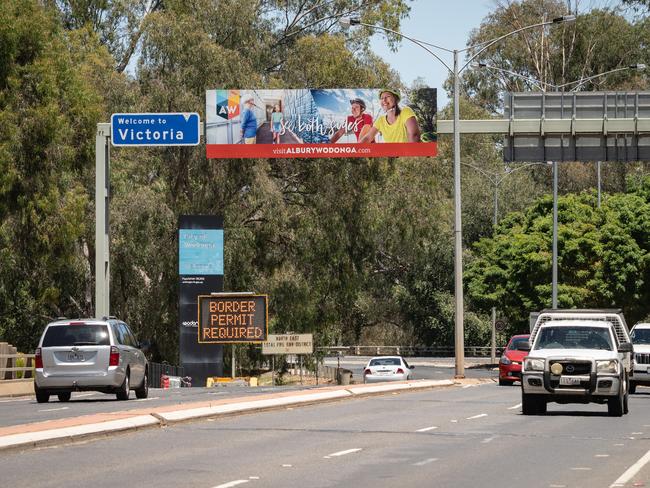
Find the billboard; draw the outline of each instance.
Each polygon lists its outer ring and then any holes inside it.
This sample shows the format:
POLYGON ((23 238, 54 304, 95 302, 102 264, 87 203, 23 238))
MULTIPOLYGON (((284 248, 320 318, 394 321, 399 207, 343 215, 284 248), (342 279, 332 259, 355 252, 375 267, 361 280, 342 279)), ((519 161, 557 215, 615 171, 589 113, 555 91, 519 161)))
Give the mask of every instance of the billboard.
POLYGON ((437 90, 430 88, 423 88, 404 93, 390 89, 312 89, 258 90, 215 89, 206 91, 206 154, 208 158, 312 158, 406 156, 437 156, 436 118, 437 114, 437 90))

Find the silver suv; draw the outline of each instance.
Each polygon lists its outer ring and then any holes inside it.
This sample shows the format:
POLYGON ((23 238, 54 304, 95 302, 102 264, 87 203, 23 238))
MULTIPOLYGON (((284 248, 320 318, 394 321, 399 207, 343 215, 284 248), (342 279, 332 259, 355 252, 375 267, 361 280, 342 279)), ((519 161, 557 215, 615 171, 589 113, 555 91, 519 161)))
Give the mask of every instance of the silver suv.
POLYGON ((71 399, 71 392, 88 390, 116 394, 118 400, 128 400, 131 388, 135 390, 136 398, 146 398, 148 394, 148 362, 133 334, 127 324, 111 317, 102 319, 62 319, 49 323, 45 328, 35 353, 35 377, 34 386, 37 403, 48 403, 50 395, 56 394, 62 403, 71 399))

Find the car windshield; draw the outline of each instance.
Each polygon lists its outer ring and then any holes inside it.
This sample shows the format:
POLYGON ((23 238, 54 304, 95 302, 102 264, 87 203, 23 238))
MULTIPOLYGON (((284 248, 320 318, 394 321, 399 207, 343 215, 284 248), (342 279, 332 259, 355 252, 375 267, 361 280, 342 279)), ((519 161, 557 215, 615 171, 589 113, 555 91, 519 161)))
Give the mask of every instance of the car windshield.
POLYGON ((523 337, 519 338, 513 338, 508 346, 508 350, 516 350, 518 349, 518 345, 529 340, 529 338, 527 337, 523 337))
POLYGON ((546 327, 541 329, 535 345, 535 349, 591 349, 612 350, 612 345, 610 336, 607 329, 595 327, 546 327))
POLYGON ((110 345, 108 331, 106 325, 98 324, 81 324, 79 325, 53 325, 48 328, 42 343, 42 347, 56 347, 88 345, 110 345))
POLYGON ((399 366, 400 364, 400 359, 398 358, 379 358, 375 359, 372 359, 369 364, 369 366, 376 366, 395 365, 399 366))
POLYGON ((634 329, 631 333, 631 339, 634 344, 650 344, 650 328, 643 328, 641 329, 634 329))

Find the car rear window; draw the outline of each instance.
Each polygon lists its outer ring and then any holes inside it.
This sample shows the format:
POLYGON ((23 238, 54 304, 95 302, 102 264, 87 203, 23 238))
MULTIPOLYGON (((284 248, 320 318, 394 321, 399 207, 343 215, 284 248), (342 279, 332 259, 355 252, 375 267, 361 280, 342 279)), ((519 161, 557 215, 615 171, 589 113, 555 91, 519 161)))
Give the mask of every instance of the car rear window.
POLYGON ((108 330, 106 325, 100 324, 85 324, 81 325, 68 325, 50 326, 47 330, 41 347, 46 347, 92 345, 110 345, 108 330))
POLYGON ((393 365, 400 365, 400 361, 399 358, 384 358, 382 359, 374 359, 370 361, 370 366, 374 366, 393 365))

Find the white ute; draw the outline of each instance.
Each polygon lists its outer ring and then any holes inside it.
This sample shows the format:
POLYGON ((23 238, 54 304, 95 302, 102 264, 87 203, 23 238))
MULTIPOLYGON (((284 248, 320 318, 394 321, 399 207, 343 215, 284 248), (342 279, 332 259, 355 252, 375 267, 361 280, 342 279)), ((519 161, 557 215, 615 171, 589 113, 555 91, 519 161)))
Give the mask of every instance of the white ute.
POLYGON ((650 386, 650 323, 638 323, 632 329, 630 334, 634 349, 633 377, 630 382, 630 393, 635 394, 637 385, 650 386))
POLYGON ((621 416, 628 412, 628 396, 630 387, 632 344, 622 313, 618 310, 545 310, 540 313, 531 332, 530 342, 522 344, 520 349, 529 350, 529 354, 524 360, 522 368, 522 410, 524 415, 546 414, 547 402, 568 403, 607 403, 609 416, 621 416))

